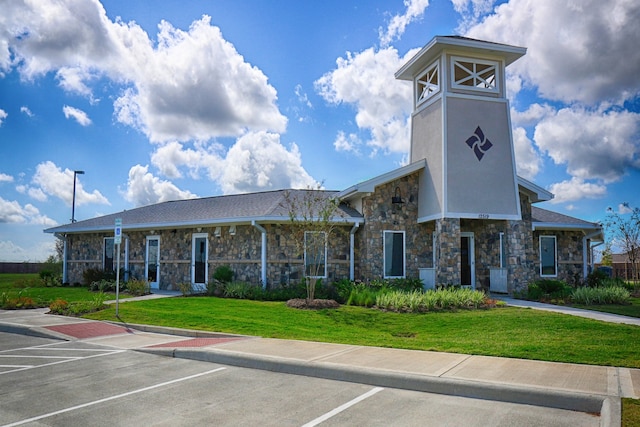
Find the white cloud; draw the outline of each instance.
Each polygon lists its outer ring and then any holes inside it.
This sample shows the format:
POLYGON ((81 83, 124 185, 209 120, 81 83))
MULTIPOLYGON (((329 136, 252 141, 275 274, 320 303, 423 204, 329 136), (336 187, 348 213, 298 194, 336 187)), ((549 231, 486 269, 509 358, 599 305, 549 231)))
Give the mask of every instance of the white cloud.
POLYGON ((585 181, 579 178, 574 177, 569 180, 554 184, 549 187, 549 191, 553 193, 556 196, 549 202, 555 204, 587 199, 597 199, 606 196, 607 192, 606 186, 598 184, 585 182, 585 181))
POLYGON ((525 129, 520 127, 513 130, 513 137, 517 174, 528 180, 533 180, 542 167, 542 159, 536 151, 531 140, 527 137, 525 129))
POLYGON ((624 175, 627 168, 640 168, 640 114, 623 111, 612 111, 603 113, 577 109, 565 108, 543 119, 535 128, 534 139, 539 149, 547 153, 556 164, 566 164, 568 173, 580 179, 601 179, 606 183, 617 181, 624 175))
POLYGON ((629 205, 628 203, 620 203, 618 206, 618 213, 622 215, 631 213, 634 211, 633 210, 629 205))
POLYGON ((1 197, 0 198, 0 223, 25 224, 41 225, 50 227, 58 224, 53 220, 45 215, 40 214, 39 210, 35 206, 28 204, 22 206, 16 201, 8 201, 1 197))
MULTIPOLYGON (((63 170, 50 161, 41 163, 36 167, 36 171, 32 179, 32 185, 25 188, 26 192, 37 200, 43 200, 48 196, 52 196, 64 201, 69 207, 72 204, 74 171, 67 169, 63 170)), ((85 191, 81 181, 81 174, 76 177, 76 206, 87 204, 101 204, 110 205, 109 201, 96 189, 91 194, 85 191)))
POLYGON ((194 144, 194 148, 185 148, 185 145, 175 141, 161 146, 153 153, 151 158, 152 164, 158 168, 162 174, 170 178, 182 178, 181 167, 188 167, 192 178, 198 178, 200 169, 207 170, 209 177, 213 180, 217 179, 221 171, 224 167, 224 160, 219 154, 224 148, 218 144, 208 144, 201 142, 194 144))
POLYGON ((194 22, 187 31, 179 30, 164 20, 158 25, 157 43, 135 22, 110 21, 103 7, 97 0, 62 0, 34 2, 9 2, 3 6, 3 18, 0 22, 0 71, 16 66, 24 79, 33 79, 53 71, 64 90, 82 94, 94 102, 91 85, 104 76, 123 87, 121 96, 114 101, 115 119, 144 132, 153 142, 204 140, 219 136, 239 136, 248 129, 282 132, 286 129, 287 120, 278 109, 276 92, 260 69, 248 63, 222 35, 219 28, 211 25, 208 15, 194 22))
POLYGON ((20 108, 20 112, 28 116, 29 117, 34 117, 34 115, 32 111, 26 106, 21 106, 20 108))
POLYGON ((244 135, 229 149, 225 159, 225 164, 220 174, 219 183, 225 194, 230 194, 290 188, 300 188, 315 187, 318 183, 303 169, 300 153, 296 144, 292 144, 289 150, 280 143, 280 135, 266 132, 257 132, 244 135))
MULTIPOLYGON (((405 153, 409 151, 410 141, 410 115, 412 108, 411 84, 394 78, 395 71, 418 51, 412 49, 402 59, 395 48, 388 48, 377 51, 370 48, 355 54, 347 53, 346 58, 337 58, 337 68, 327 73, 315 82, 316 89, 327 102, 334 104, 347 103, 356 107, 356 123, 358 128, 366 130, 371 134, 371 138, 364 143, 375 153, 379 150, 386 152, 405 153)), ((343 146, 344 133, 339 135, 334 145, 338 147, 343 146)))
POLYGON ((4 173, 0 173, 0 182, 13 182, 14 180, 13 176, 4 173))
POLYGON ((511 112, 511 120, 514 127, 522 126, 523 127, 535 125, 543 119, 548 116, 556 114, 556 110, 547 104, 532 103, 528 107, 526 111, 518 111, 512 107, 511 112))
POLYGON ((452 0, 453 5, 455 10, 461 14, 461 22, 460 20, 458 31, 462 33, 466 32, 470 27, 478 23, 479 20, 486 14, 492 10, 496 0, 452 0))
POLYGON ((135 89, 127 92, 116 102, 116 116, 126 124, 135 124, 145 132, 152 141, 159 142, 173 140, 206 139, 218 136, 235 136, 247 129, 265 129, 281 132, 285 130, 287 120, 279 111, 276 105, 277 97, 275 89, 270 85, 262 71, 246 62, 230 43, 225 40, 218 28, 210 25, 210 17, 204 16, 201 20, 193 22, 188 32, 177 29, 164 21, 159 25, 158 46, 136 65, 137 73, 134 77, 135 89))
POLYGON ((91 120, 85 112, 79 109, 70 106, 64 105, 63 110, 66 119, 72 118, 76 120, 81 126, 89 126, 92 122, 91 120))
POLYGON ((82 95, 90 99, 93 103, 95 102, 91 88, 84 82, 90 81, 96 77, 96 76, 84 68, 72 67, 64 67, 57 70, 56 77, 59 81, 60 86, 66 91, 82 95))
POLYGON ((122 193, 126 200, 132 203, 137 207, 168 201, 195 198, 196 195, 186 190, 181 190, 171 182, 157 178, 152 174, 148 172, 148 166, 135 165, 130 170, 126 190, 122 193))
POLYGON ((8 115, 4 110, 0 109, 0 125, 1 127, 5 118, 8 117, 8 115))
MULTIPOLYGON (((576 101, 589 104, 604 102, 614 102, 619 104, 640 94, 640 74, 637 67, 640 62, 640 49, 636 48, 640 40, 640 2, 625 0, 584 0, 576 2, 549 0, 511 0, 498 6, 493 14, 486 17, 464 34, 470 37, 528 47, 527 55, 510 66, 509 70, 521 76, 526 83, 537 88, 540 95, 547 99, 568 102, 576 101)), ((453 3, 469 4, 462 0, 453 3)))
POLYGON ((391 18, 386 29, 380 28, 379 31, 379 38, 382 47, 387 47, 394 41, 399 39, 404 33, 409 24, 421 18, 429 4, 429 0, 404 0, 404 5, 406 9, 405 13, 401 15, 396 15, 391 18))
POLYGON ((21 246, 10 240, 0 241, 0 261, 9 262, 41 262, 46 260, 51 255, 55 254, 55 241, 51 240, 39 243, 27 248, 21 246))
POLYGON ((347 135, 343 131, 339 131, 335 141, 334 142, 334 147, 336 151, 353 152, 355 155, 360 153, 359 147, 362 143, 356 134, 351 133, 347 135))

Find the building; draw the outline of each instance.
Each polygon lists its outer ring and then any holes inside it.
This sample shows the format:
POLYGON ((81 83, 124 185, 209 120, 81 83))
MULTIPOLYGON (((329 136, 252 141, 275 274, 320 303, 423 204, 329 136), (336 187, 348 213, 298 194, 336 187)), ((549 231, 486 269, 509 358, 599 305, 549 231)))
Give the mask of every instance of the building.
MULTIPOLYGON (((592 263, 592 245, 604 240, 601 226, 539 208, 533 204, 550 200, 554 195, 517 175, 505 81, 505 68, 527 52, 524 48, 459 37, 435 37, 395 74, 398 79, 411 81, 414 87, 410 164, 337 192, 327 190, 317 194, 341 201, 335 218, 336 230, 327 239, 321 275, 327 280, 420 277, 428 288, 440 284, 454 284, 499 292, 512 292, 539 278, 557 278, 571 282, 585 278, 592 263)), ((116 217, 122 220, 123 240, 123 266, 130 276, 147 279, 154 288, 168 288, 182 282, 191 282, 194 287, 204 286, 217 266, 230 265, 237 279, 272 286, 303 278, 308 256, 294 249, 285 197, 305 197, 311 190, 284 190, 167 202, 47 229, 65 241, 65 279, 70 282, 81 281, 84 268, 114 268, 113 230, 116 217)))

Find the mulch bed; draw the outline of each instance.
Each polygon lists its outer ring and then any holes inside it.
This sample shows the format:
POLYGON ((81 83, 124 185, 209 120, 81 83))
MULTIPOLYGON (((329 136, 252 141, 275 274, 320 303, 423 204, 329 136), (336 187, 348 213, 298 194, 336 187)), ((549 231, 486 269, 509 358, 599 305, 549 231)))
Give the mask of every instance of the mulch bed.
POLYGON ((287 306, 292 308, 303 309, 316 309, 339 308, 341 305, 334 300, 328 299, 316 299, 308 301, 307 299, 292 299, 287 301, 287 306))

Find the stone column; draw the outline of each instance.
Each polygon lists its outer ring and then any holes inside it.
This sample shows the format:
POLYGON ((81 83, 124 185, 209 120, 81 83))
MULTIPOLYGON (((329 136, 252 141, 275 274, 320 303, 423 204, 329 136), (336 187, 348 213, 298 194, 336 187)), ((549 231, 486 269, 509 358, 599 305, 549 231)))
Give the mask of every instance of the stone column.
POLYGON ((446 218, 435 220, 436 249, 436 266, 437 284, 451 284, 456 285, 460 284, 461 279, 460 272, 461 267, 460 252, 460 220, 456 218, 446 218))

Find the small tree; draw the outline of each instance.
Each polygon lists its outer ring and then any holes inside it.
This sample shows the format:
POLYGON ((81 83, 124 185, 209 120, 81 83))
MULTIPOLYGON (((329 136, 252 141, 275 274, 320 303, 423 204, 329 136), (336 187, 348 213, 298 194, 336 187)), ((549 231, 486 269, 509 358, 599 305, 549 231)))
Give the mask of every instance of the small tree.
POLYGON ((287 209, 290 221, 291 232, 297 252, 303 257, 305 282, 307 294, 307 305, 315 299, 315 289, 319 278, 325 276, 327 257, 327 246, 332 232, 336 225, 334 218, 338 210, 339 202, 332 194, 322 190, 319 184, 316 189, 296 190, 288 191, 284 194, 285 199, 283 207, 287 209))
POLYGON ((611 207, 607 209, 608 214, 604 224, 609 235, 624 252, 627 256, 631 265, 631 279, 635 281, 638 280, 638 271, 637 264, 640 257, 640 208, 630 208, 628 202, 621 205, 629 211, 626 213, 615 213, 611 207))

